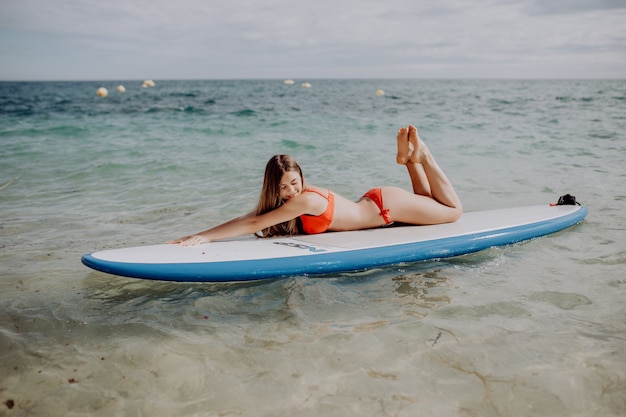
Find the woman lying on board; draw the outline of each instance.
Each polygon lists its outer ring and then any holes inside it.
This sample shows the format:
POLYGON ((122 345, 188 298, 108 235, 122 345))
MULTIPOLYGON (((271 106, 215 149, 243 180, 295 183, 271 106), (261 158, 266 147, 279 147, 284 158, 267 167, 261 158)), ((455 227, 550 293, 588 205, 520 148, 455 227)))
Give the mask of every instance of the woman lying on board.
POLYGON ((394 186, 370 189, 355 203, 325 188, 314 187, 305 181, 300 167, 294 159, 287 155, 276 155, 269 160, 266 166, 264 180, 257 209, 253 212, 204 231, 168 242, 188 246, 210 242, 215 240, 257 233, 265 237, 303 233, 312 234, 330 231, 343 231, 375 228, 395 222, 419 225, 446 223, 458 220, 462 213, 462 204, 451 183, 436 162, 430 151, 419 138, 416 127, 411 126, 399 128, 397 136, 397 163, 406 166, 412 183, 413 193, 394 186))

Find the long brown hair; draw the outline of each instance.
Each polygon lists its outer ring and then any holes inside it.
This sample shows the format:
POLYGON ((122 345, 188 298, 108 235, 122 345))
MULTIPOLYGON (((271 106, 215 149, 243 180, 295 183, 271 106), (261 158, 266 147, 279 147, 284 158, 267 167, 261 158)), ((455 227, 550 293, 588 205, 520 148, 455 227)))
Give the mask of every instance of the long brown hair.
MULTIPOLYGON (((290 155, 275 155, 267 162, 265 172, 263 184, 256 212, 257 215, 263 214, 278 208, 283 202, 280 196, 280 182, 283 176, 287 172, 294 171, 298 172, 302 180, 302 189, 305 189, 304 177, 301 169, 297 162, 290 155)), ((266 237, 295 234, 299 233, 297 218, 286 222, 271 226, 259 232, 259 236, 266 237)))

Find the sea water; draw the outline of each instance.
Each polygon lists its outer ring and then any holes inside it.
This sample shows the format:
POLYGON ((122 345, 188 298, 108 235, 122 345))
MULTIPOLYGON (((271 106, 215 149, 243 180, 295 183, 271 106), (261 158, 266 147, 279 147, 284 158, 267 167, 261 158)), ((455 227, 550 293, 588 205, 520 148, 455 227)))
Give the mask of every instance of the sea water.
POLYGON ((0 83, 0 416, 349 416, 532 416, 617 416, 626 414, 626 82, 622 80, 299 80, 291 86, 279 80, 157 81, 154 88, 142 88, 140 81, 0 83), (583 223, 548 237, 465 256, 320 277, 291 277, 260 282, 221 284, 167 283, 117 277, 93 271, 80 264, 82 254, 101 249, 159 243, 204 229, 252 210, 257 200, 265 162, 276 153, 289 153, 299 161, 309 182, 356 200, 367 189, 385 184, 411 188, 406 171, 395 163, 396 130, 413 123, 455 186, 467 211, 552 203, 569 192, 590 209, 583 223), (108 97, 96 97, 97 88, 107 87, 108 97), (119 83, 127 88, 123 94, 114 89, 119 83))

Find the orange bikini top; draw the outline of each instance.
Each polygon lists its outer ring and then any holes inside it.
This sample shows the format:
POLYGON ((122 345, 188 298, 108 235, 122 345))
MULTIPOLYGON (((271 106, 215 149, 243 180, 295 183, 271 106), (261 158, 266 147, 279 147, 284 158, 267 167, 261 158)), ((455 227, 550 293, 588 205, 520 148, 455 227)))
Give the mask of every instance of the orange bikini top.
POLYGON ((325 232, 329 227, 332 222, 334 215, 334 193, 328 190, 328 197, 327 197, 319 191, 311 188, 312 189, 306 189, 305 192, 315 192, 328 200, 328 204, 326 210, 321 215, 317 216, 304 214, 300 216, 301 224, 302 222, 302 230, 307 234, 316 234, 325 232))

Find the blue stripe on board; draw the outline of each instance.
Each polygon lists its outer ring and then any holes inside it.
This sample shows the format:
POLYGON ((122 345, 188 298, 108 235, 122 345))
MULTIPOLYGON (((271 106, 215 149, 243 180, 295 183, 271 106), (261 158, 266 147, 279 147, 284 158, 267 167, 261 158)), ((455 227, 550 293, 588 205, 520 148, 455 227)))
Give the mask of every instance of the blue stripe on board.
POLYGON ((166 264, 139 264, 104 261, 93 257, 89 254, 83 256, 82 261, 89 268, 116 275, 146 279, 187 282, 212 282, 245 281, 299 275, 313 275, 352 271, 401 263, 451 257, 480 251, 491 247, 511 244, 557 232, 578 223, 584 219, 588 211, 585 206, 580 209, 561 217, 526 225, 499 229, 466 235, 421 242, 408 243, 383 247, 354 250, 332 253, 322 253, 312 256, 303 256, 242 261, 232 261, 208 263, 166 264))

